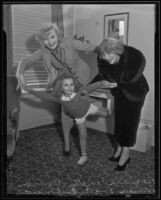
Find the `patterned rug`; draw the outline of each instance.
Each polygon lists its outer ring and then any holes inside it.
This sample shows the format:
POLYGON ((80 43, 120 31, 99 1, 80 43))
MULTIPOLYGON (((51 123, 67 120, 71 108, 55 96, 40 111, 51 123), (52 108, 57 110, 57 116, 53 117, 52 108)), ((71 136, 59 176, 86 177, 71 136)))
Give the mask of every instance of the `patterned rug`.
POLYGON ((138 195, 155 195, 155 172, 154 149, 152 146, 145 154, 134 150, 130 150, 131 161, 128 167, 125 171, 119 172, 113 171, 117 163, 110 162, 108 159, 113 153, 113 139, 111 135, 99 131, 88 129, 87 149, 88 159, 84 166, 79 166, 75 163, 79 160, 79 145, 78 132, 76 127, 73 128, 71 134, 71 154, 69 158, 63 157, 63 142, 62 131, 59 125, 57 126, 51 125, 33 129, 21 131, 19 140, 16 147, 15 154, 7 169, 7 194, 12 196, 13 195, 51 195, 61 197, 68 197, 72 196, 77 197, 89 197, 94 196, 101 197, 119 195, 123 195, 127 197, 138 195))

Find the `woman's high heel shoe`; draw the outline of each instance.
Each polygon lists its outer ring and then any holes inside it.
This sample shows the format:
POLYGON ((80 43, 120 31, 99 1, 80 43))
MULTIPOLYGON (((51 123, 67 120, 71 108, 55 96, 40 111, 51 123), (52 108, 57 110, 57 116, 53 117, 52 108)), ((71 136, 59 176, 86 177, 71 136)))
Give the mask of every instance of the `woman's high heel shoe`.
POLYGON ((117 165, 115 169, 115 171, 121 171, 125 170, 125 169, 128 165, 129 164, 131 159, 129 158, 131 157, 129 157, 126 162, 122 165, 117 165))
POLYGON ((120 156, 116 157, 113 156, 108 159, 109 161, 114 162, 118 162, 121 156, 121 153, 120 156))
POLYGON ((120 155, 116 157, 114 157, 115 154, 107 160, 110 160, 108 161, 114 162, 118 162, 121 156, 122 150, 122 148, 120 154, 120 155))

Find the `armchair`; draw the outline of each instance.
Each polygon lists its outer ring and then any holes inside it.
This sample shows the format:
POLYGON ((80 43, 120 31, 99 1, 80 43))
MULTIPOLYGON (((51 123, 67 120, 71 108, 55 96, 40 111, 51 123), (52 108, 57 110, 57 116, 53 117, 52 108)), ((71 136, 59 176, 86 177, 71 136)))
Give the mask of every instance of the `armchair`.
POLYGON ((13 158, 14 153, 17 140, 18 140, 19 134, 19 122, 20 104, 20 97, 21 93, 19 89, 17 92, 16 88, 17 86, 17 81, 16 77, 11 75, 12 76, 7 76, 7 158, 8 162, 11 158, 13 158))

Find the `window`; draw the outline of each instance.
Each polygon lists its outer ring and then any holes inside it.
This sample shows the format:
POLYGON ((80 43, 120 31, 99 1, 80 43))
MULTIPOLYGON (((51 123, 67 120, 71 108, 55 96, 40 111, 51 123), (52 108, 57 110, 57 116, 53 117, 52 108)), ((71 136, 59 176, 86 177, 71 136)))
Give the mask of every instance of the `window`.
MULTIPOLYGON (((52 21, 52 16, 51 5, 45 4, 40 5, 34 4, 29 5, 29 4, 24 5, 20 4, 14 4, 16 5, 12 5, 12 18, 13 48, 13 63, 14 71, 16 71, 19 62, 23 59, 30 55, 40 47, 39 45, 34 38, 34 33, 38 31, 40 31, 39 30, 43 23, 52 21)), ((39 62, 33 64, 33 65, 26 69, 24 76, 27 84, 32 86, 35 88, 43 88, 47 80, 47 74, 43 66, 41 61, 39 62)))

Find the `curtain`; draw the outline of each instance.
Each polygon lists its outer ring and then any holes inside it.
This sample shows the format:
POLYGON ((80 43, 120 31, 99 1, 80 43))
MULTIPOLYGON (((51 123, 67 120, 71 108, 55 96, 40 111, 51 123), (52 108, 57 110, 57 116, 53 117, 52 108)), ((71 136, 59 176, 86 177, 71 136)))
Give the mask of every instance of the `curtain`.
MULTIPOLYGON (((63 5, 59 4, 17 4, 13 4, 11 8, 12 16, 12 33, 13 31, 12 37, 13 43, 12 41, 13 47, 13 62, 12 66, 14 70, 15 71, 16 71, 19 61, 25 58, 30 55, 38 49, 41 47, 39 45, 34 38, 34 33, 38 31, 40 31, 39 30, 43 23, 49 22, 53 22, 57 23, 60 29, 62 30, 61 35, 63 37, 64 28, 63 27, 63 5)), ((35 87, 42 88, 43 88, 47 81, 47 77, 48 77, 46 72, 41 61, 35 63, 27 69, 26 70, 24 75, 27 84, 35 87)))
POLYGON ((6 5, 8 4, 4 5, 3 6, 3 48, 2 55, 5 55, 1 57, 4 59, 5 56, 5 66, 3 67, 6 67, 7 75, 12 75, 13 73, 13 56, 12 47, 13 49, 12 40, 12 26, 11 9, 11 5, 6 5))
MULTIPOLYGON (((14 71, 16 71, 19 61, 20 61, 30 55, 34 52, 40 48, 40 46, 37 42, 34 37, 34 32, 35 34, 39 30, 43 23, 50 22, 52 22, 51 5, 45 4, 17 4, 13 4, 12 7, 12 29, 13 35, 12 33, 13 45, 13 67, 14 71)), ((43 66, 41 61, 38 62, 33 64, 28 68, 26 70, 24 75, 27 84, 36 87, 43 87, 47 80, 47 74, 43 66)))
POLYGON ((61 4, 53 4, 51 8, 52 8, 52 22, 56 23, 60 29, 61 31, 61 37, 64 37, 64 33, 63 18, 63 5, 61 4))

